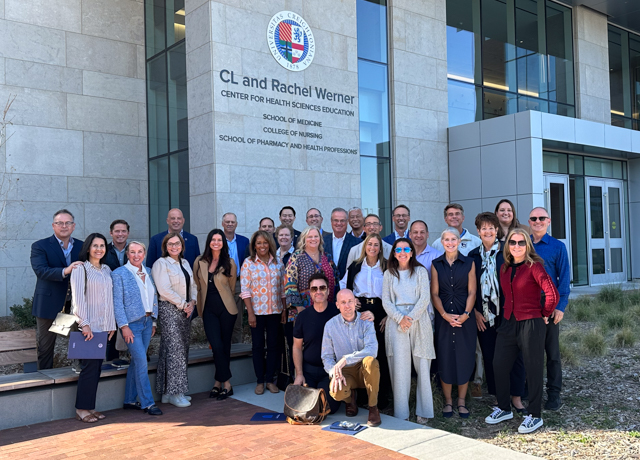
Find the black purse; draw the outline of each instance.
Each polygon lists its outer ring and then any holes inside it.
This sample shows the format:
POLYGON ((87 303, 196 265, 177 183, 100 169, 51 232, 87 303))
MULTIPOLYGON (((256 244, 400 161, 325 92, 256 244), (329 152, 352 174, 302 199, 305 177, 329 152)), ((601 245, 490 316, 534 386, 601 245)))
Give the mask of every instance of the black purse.
MULTIPOLYGON (((277 377, 276 386, 282 391, 286 391, 287 387, 294 382, 290 369, 289 364, 289 354, 290 352, 285 332, 284 337, 284 345, 285 353, 282 355, 280 371, 277 377)), ((285 325, 282 325, 283 329, 284 329, 285 325)))

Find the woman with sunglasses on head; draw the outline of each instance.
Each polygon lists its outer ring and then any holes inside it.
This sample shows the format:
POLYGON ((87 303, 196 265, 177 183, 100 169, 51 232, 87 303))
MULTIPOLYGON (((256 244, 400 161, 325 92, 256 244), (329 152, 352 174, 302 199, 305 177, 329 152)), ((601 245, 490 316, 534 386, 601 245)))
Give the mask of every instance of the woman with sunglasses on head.
POLYGON ((433 304, 439 314, 435 320, 435 329, 438 354, 438 368, 445 400, 442 413, 446 419, 453 416, 452 385, 458 385, 458 397, 456 407, 461 418, 469 418, 469 411, 465 404, 468 385, 474 369, 477 332, 474 310, 476 293, 476 277, 473 259, 462 255, 459 251, 460 235, 457 229, 449 227, 443 231, 440 240, 446 253, 432 261, 431 296, 433 304))
POLYGON ((425 424, 428 419, 434 417, 430 375, 431 360, 435 359, 432 325, 433 310, 431 304, 428 271, 415 259, 415 249, 410 239, 400 238, 395 240, 383 279, 382 304, 388 316, 385 327, 385 344, 394 395, 394 417, 407 420, 409 416, 409 397, 411 384, 412 360, 418 375, 416 401, 416 412, 418 423, 425 424))
POLYGON ((352 262, 340 283, 341 288, 351 289, 360 303, 359 312, 370 312, 373 316, 374 326, 378 343, 378 353, 377 357, 380 367, 380 384, 378 396, 378 406, 380 410, 387 407, 391 393, 391 382, 385 347, 385 326, 388 316, 382 304, 382 296, 383 276, 387 263, 382 251, 383 243, 381 236, 376 233, 370 233, 365 238, 359 258, 352 262))
POLYGON ((229 254, 228 242, 222 229, 214 229, 209 232, 206 240, 204 253, 194 261, 194 275, 198 288, 197 310, 199 315, 203 320, 203 324, 207 338, 211 346, 215 367, 215 381, 208 397, 222 400, 234 394, 230 381, 232 376, 230 367, 232 334, 238 313, 237 305, 234 299, 234 295, 237 278, 237 270, 235 262, 229 254))
POLYGON ((187 407, 191 405, 189 396, 185 396, 189 388, 187 371, 191 324, 191 316, 195 308, 197 296, 197 288, 189 262, 183 258, 185 246, 183 237, 178 232, 170 232, 164 238, 161 245, 162 251, 162 257, 154 262, 152 269, 152 276, 156 284, 159 299, 158 306, 158 317, 161 328, 161 338, 156 377, 156 392, 162 396, 162 403, 169 403, 177 407, 187 407))
POLYGON ((559 300, 559 294, 551 278, 545 270, 543 260, 536 254, 528 234, 524 229, 512 229, 507 238, 507 244, 504 250, 504 264, 500 271, 500 281, 504 297, 504 318, 497 330, 496 349, 493 361, 498 405, 485 420, 487 424, 496 424, 513 418, 510 403, 510 387, 509 372, 521 351, 523 356, 529 393, 528 415, 518 429, 519 433, 531 433, 542 426, 541 409, 543 386, 543 368, 547 318, 554 310, 559 300), (541 302, 542 291, 545 295, 544 306, 541 302))
POLYGON ((507 199, 501 199, 496 206, 494 212, 499 221, 499 228, 498 237, 503 243, 507 235, 513 228, 521 228, 530 234, 530 228, 526 225, 520 223, 516 216, 515 208, 512 202, 507 199))

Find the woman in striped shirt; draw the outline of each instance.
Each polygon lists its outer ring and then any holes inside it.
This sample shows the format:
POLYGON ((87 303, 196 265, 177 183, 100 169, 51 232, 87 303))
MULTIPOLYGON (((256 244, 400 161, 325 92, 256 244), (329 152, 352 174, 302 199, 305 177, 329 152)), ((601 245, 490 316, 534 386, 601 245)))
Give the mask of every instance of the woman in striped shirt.
MULTIPOLYGON (((113 335, 116 329, 113 301, 111 270, 105 263, 107 239, 99 233, 92 233, 86 239, 83 245, 78 258, 83 264, 77 267, 71 272, 72 306, 72 312, 76 315, 79 328, 88 341, 93 339, 93 334, 99 332, 109 332, 109 340, 113 335)), ((103 359, 82 359, 81 364, 81 372, 78 380, 76 402, 76 419, 88 423, 94 423, 106 417, 99 412, 95 411, 95 406, 97 390, 103 359)))

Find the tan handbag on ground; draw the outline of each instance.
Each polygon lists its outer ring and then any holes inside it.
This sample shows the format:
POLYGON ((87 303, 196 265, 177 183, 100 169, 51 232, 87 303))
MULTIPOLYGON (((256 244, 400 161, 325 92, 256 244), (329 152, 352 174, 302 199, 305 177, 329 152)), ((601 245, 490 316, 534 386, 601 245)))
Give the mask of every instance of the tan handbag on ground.
POLYGON ((324 389, 316 389, 305 386, 297 385, 289 385, 286 389, 284 397, 284 412, 287 417, 287 421, 293 425, 308 425, 321 423, 326 417, 330 411, 326 395, 324 389))

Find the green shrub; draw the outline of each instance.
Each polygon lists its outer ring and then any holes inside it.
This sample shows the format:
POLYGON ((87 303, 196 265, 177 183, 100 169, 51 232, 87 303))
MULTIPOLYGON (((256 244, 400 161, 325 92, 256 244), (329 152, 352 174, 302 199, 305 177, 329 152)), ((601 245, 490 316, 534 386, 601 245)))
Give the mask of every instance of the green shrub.
POLYGON ((589 332, 583 336, 582 343, 582 347, 585 354, 592 356, 601 356, 605 353, 606 349, 606 345, 605 340, 601 332, 597 329, 594 329, 589 332))
POLYGON ((596 309, 595 309, 597 302, 592 297, 586 296, 582 296, 578 298, 570 300, 566 311, 577 321, 584 322, 594 321, 596 318, 596 309))
POLYGON ((621 329, 627 327, 631 327, 633 324, 633 320, 629 314, 618 310, 610 311, 603 316, 599 322, 601 327, 605 330, 619 331, 621 329))
POLYGON ((23 298, 23 305, 17 304, 10 307, 14 319, 18 325, 22 328, 32 328, 36 326, 36 318, 32 314, 32 298, 23 298))
POLYGON ((636 342, 636 335, 631 328, 625 327, 615 335, 614 342, 615 346, 621 348, 629 348, 634 346, 636 342))
POLYGON ((579 363, 578 352, 577 354, 576 346, 562 339, 561 335, 560 342, 560 352, 562 363, 571 366, 577 366, 579 363))
POLYGON ((615 303, 621 303, 624 299, 625 295, 623 289, 618 285, 603 286, 597 296, 597 299, 601 302, 610 304, 615 303))

